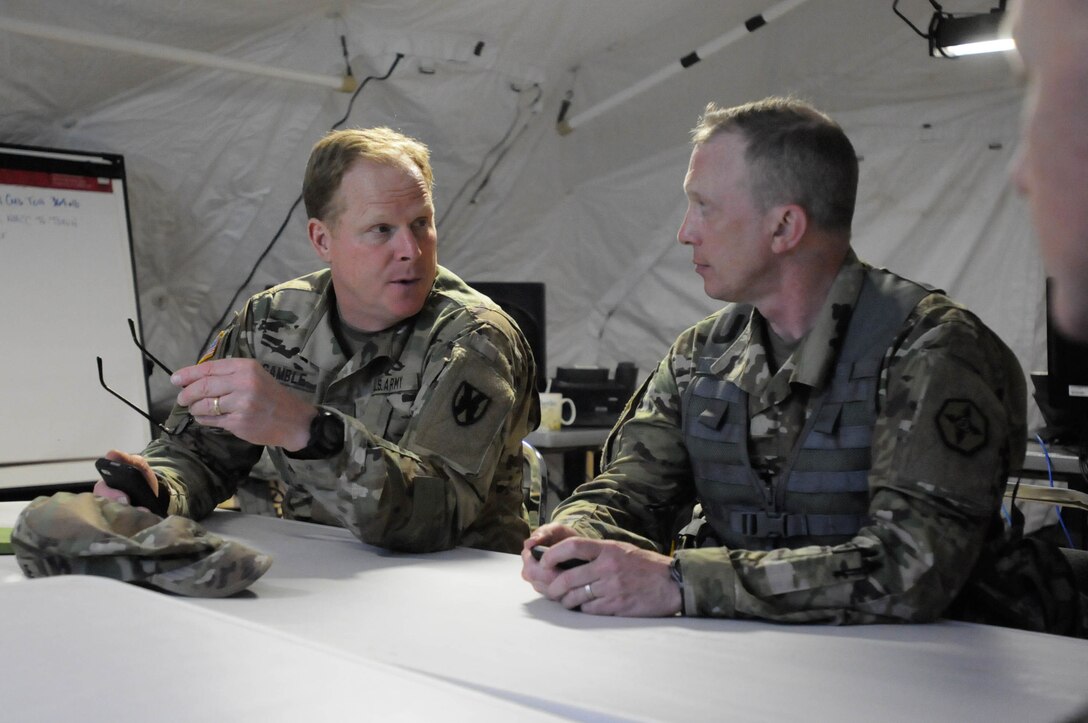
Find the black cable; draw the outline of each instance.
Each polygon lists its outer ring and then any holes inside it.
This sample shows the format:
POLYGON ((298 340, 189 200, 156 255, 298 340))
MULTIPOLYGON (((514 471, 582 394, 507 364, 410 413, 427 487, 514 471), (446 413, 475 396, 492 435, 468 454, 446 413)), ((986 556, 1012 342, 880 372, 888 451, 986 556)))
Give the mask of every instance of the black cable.
MULTIPOLYGON (((921 37, 928 40, 930 37, 929 33, 922 32, 914 23, 898 10, 899 0, 893 0, 892 7, 893 13, 901 19, 916 33, 921 37)), ((930 0, 931 4, 940 12, 940 6, 932 0, 930 0)))
MULTIPOLYGON (((469 205, 475 204, 479 195, 489 183, 492 175, 507 153, 512 149, 518 138, 528 127, 529 123, 524 123, 506 146, 499 153, 494 162, 469 200, 469 205)), ((534 84, 537 90, 537 96, 528 107, 532 108, 540 99, 542 95, 542 90, 538 84, 534 84)))
POLYGON ((517 134, 512 138, 510 143, 502 149, 469 200, 467 204, 471 205, 475 204, 479 195, 489 183, 493 173, 508 152, 510 151, 517 139, 528 126, 528 123, 522 125, 517 134))
MULTIPOLYGON (((286 228, 295 210, 302 200, 302 193, 300 192, 277 231, 251 268, 250 272, 242 283, 235 291, 223 313, 211 327, 197 353, 202 354, 207 349, 212 337, 220 328, 229 314, 233 311, 234 304, 253 278, 258 268, 268 255, 286 228)), ((392 64, 383 76, 366 76, 351 96, 344 116, 334 123, 330 128, 330 132, 337 129, 349 118, 354 103, 361 92, 370 80, 384 81, 389 78, 399 63, 403 59, 404 55, 398 52, 392 64)), ((346 41, 341 37, 344 46, 346 60, 346 41)), ((350 65, 347 72, 350 74, 350 65)))
MULTIPOLYGON (((504 135, 490 148, 486 151, 477 170, 465 181, 450 202, 446 204, 446 209, 441 217, 436 221, 436 228, 440 228, 465 192, 475 179, 484 173, 484 179, 476 189, 468 202, 474 203, 478 195, 488 183, 493 172, 528 124, 523 125, 516 135, 511 137, 522 116, 523 110, 520 105, 504 135), (488 158, 498 150, 502 149, 488 170, 488 158), (509 144, 503 147, 509 139, 509 144)), ((531 108, 541 99, 542 90, 539 84, 534 83, 533 87, 537 90, 537 97, 526 107, 531 108)), ((523 91, 517 90, 519 94, 523 91)))

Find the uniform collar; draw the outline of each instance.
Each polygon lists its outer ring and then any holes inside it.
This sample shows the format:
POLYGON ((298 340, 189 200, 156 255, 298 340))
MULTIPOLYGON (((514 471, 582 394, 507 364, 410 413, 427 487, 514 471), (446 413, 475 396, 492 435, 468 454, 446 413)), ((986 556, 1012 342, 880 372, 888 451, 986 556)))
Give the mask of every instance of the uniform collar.
MULTIPOLYGON (((339 323, 336 310, 335 292, 332 283, 331 274, 325 269, 319 288, 320 298, 314 306, 309 320, 300 326, 312 330, 304 345, 303 355, 314 365, 325 370, 340 368, 337 376, 341 377, 368 366, 382 359, 397 360, 403 351, 420 315, 416 315, 382 331, 372 333, 360 349, 348 359, 334 329, 334 324, 339 323)), ((424 305, 424 310, 431 305, 437 290, 433 287, 424 305)))
POLYGON ((710 368, 715 373, 726 372, 726 379, 753 397, 773 396, 772 403, 787 395, 789 384, 800 383, 819 389, 831 375, 843 345, 851 316, 863 282, 866 267, 850 248, 830 289, 813 327, 805 336, 789 358, 784 361, 773 376, 766 359, 769 342, 766 337, 766 321, 754 308, 750 310, 746 326, 710 368))
POLYGON ((850 249, 830 289, 813 327, 804 338, 789 360, 793 367, 790 380, 818 388, 823 386, 830 377, 845 342, 850 320, 859 297, 866 271, 865 265, 858 259, 854 251, 850 249))

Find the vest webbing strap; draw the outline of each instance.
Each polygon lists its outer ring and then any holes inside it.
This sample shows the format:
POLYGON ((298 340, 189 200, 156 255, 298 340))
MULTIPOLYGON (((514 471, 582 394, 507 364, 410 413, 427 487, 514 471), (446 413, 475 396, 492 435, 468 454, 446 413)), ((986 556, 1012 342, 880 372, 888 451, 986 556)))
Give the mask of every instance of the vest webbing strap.
POLYGON ((731 511, 729 517, 729 525, 732 530, 749 537, 766 538, 852 535, 867 522, 867 515, 797 513, 769 514, 763 511, 744 512, 740 511, 731 511))

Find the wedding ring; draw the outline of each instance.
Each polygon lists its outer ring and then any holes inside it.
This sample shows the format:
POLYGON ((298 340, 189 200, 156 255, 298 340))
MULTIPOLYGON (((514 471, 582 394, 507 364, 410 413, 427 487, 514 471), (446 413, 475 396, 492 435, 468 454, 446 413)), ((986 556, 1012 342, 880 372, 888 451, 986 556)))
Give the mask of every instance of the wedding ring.
POLYGON ((219 416, 223 414, 223 413, 220 407, 220 397, 215 397, 212 401, 213 412, 215 416, 219 416))
POLYGON ((592 590, 591 583, 584 584, 584 589, 587 595, 589 600, 593 600, 596 596, 594 594, 592 590))

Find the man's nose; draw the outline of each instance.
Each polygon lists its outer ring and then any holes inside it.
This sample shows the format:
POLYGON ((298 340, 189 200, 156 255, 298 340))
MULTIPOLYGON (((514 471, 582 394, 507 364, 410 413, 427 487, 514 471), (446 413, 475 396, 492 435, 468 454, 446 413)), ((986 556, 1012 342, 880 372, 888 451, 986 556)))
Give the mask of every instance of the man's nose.
POLYGON ((689 221, 689 214, 686 212, 684 218, 677 233, 677 239, 680 244, 685 245, 692 245, 697 241, 691 229, 691 225, 689 221))
POLYGON ((419 256, 421 252, 419 243, 415 235, 410 227, 404 227, 398 231, 394 239, 395 247, 395 251, 398 258, 405 260, 410 260, 419 256))

